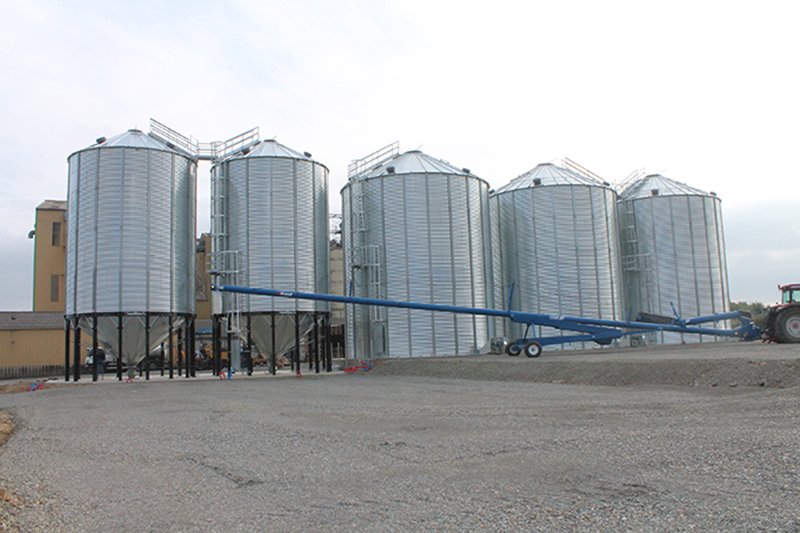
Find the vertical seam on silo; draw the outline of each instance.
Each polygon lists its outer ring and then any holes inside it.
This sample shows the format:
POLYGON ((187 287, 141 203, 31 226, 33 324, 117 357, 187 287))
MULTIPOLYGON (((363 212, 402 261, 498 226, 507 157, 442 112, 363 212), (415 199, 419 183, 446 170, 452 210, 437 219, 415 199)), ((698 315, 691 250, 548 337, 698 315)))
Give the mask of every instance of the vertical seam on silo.
MULTIPOLYGON (((170 279, 169 288, 169 301, 168 312, 171 314, 176 307, 174 287, 176 278, 175 265, 175 245, 174 238, 176 227, 175 207, 177 200, 177 196, 175 192, 176 157, 174 153, 170 155, 171 170, 170 175, 170 199, 169 214, 170 218, 169 227, 169 241, 170 245, 169 250, 169 275, 170 279)), ((192 282, 195 282, 196 273, 192 273, 192 282)))
POLYGON ((696 240, 695 231, 696 221, 694 220, 692 204, 692 197, 687 196, 687 205, 689 228, 691 256, 692 258, 692 269, 696 308, 698 315, 702 314, 701 307, 699 285, 699 279, 697 263, 696 240))
MULTIPOLYGON (((274 212, 275 181, 274 168, 274 158, 269 158, 268 162, 269 174, 269 203, 270 213, 274 212)), ((270 237, 269 241, 270 257, 270 262, 274 261, 275 224, 270 219, 270 237)), ((277 317, 274 313, 277 313, 276 302, 274 298, 273 298, 269 305, 269 309, 273 314, 272 321, 276 321, 277 317)), ((274 268, 270 267, 269 273, 270 277, 270 284, 274 289, 275 285, 275 273, 274 268)))
MULTIPOLYGON (((581 258, 579 240, 580 236, 579 231, 578 216, 575 202, 576 193, 578 186, 574 185, 570 185, 569 187, 572 210, 572 222, 573 226, 572 231, 574 242, 577 289, 579 315, 584 316, 583 293, 583 288, 584 282, 581 270, 581 258)), ((581 343, 582 347, 585 344, 581 343)))
MULTIPOLYGON (((433 256, 431 240, 432 236, 431 204, 430 191, 430 174, 423 174, 425 181, 425 217, 427 233, 427 241, 428 249, 427 258, 429 289, 429 301, 436 303, 441 303, 436 300, 435 296, 433 280, 433 256)), ((436 320, 433 312, 429 310, 428 314, 431 327, 431 343, 432 355, 436 355, 436 320)))
POLYGON ((611 310, 611 317, 603 313, 605 307, 603 301, 601 288, 600 269, 600 256, 598 253, 596 220, 595 197, 600 193, 603 206, 603 227, 604 247, 606 251, 611 251, 610 223, 607 206, 607 191, 603 188, 593 188, 590 202, 592 213, 593 241, 594 247, 594 256, 595 260, 594 267, 596 273, 597 289, 597 307, 600 318, 615 318, 614 308, 615 306, 614 299, 612 262, 608 262, 608 280, 611 291, 609 295, 611 310))
POLYGON ((94 204, 93 239, 93 273, 92 308, 92 313, 97 314, 97 294, 98 290, 97 286, 98 240, 99 195, 100 157, 100 150, 96 150, 97 162, 95 166, 94 195, 94 204))
MULTIPOLYGON (((677 312, 682 315, 683 313, 682 309, 681 280, 680 263, 678 259, 675 222, 675 218, 673 206, 674 202, 674 198, 668 198, 669 214, 671 233, 673 262, 673 266, 675 275, 677 302, 676 301, 677 312)), ((684 340, 683 333, 679 333, 682 340, 684 340)))
POLYGON ((118 285, 117 296, 119 309, 123 311, 124 295, 123 289, 124 285, 124 243, 125 229, 124 225, 125 219, 125 192, 126 178, 124 170, 126 165, 126 155, 127 151, 122 149, 122 166, 123 170, 121 174, 121 185, 119 195, 120 206, 119 225, 119 255, 118 278, 118 285))
MULTIPOLYGON (((405 246, 405 262, 404 269, 406 277, 406 295, 410 301, 410 267, 408 226, 409 224, 406 179, 400 179, 402 191, 404 232, 405 246)), ((411 309, 407 309, 407 319, 408 344, 407 348, 408 354, 411 357, 413 344, 412 337, 411 309)), ((381 179, 389 179, 387 176, 381 179)), ((384 221, 385 224, 385 216, 384 221)))
MULTIPOLYGON (((251 219, 251 205, 250 182, 252 176, 251 167, 251 158, 244 159, 245 169, 244 183, 245 187, 244 202, 244 213, 240 214, 240 218, 243 214, 245 222, 245 236, 243 249, 239 250, 239 254, 244 254, 244 270, 239 277, 239 283, 246 281, 249 286, 252 282, 250 279, 250 272, 252 271, 251 256, 252 243, 251 227, 250 223, 251 219)), ((270 209, 270 214, 268 219, 272 218, 272 213, 270 209)), ((248 313, 249 311, 249 297, 248 299, 248 313)), ((240 300, 238 296, 234 301, 240 300)), ((269 261, 273 261, 272 256, 269 261)))
MULTIPOLYGON (((707 267, 707 271, 709 283, 711 306, 711 313, 714 314, 718 313, 716 299, 714 296, 715 292, 715 286, 713 272, 711 247, 709 245, 708 233, 709 229, 708 206, 708 198, 702 198, 704 226, 704 238, 706 245, 707 267)), ((717 323, 715 321, 715 328, 717 323)))
MULTIPOLYGON (((653 266, 655 271, 654 281, 653 285, 656 292, 656 304, 655 309, 657 309, 656 314, 663 314, 663 310, 661 284, 661 276, 659 260, 662 255, 658 247, 660 242, 657 238, 655 219, 655 199, 650 199, 647 204, 649 207, 651 222, 650 226, 651 230, 652 241, 651 245, 653 261, 651 266, 653 266)), ((656 333, 656 338, 660 337, 663 344, 664 340, 664 331, 656 333)))
POLYGON ((727 269, 726 246, 725 242, 724 229, 721 207, 721 202, 718 198, 714 200, 715 224, 715 233, 718 244, 718 258, 720 266, 722 288, 723 310, 729 310, 730 305, 728 273, 727 269))
MULTIPOLYGON (((597 221, 595 205, 596 196, 602 191, 604 200, 604 190, 593 186, 589 186, 589 202, 591 219, 592 237, 593 269, 595 274, 596 292, 595 308, 599 318, 606 318, 607 314, 603 314, 604 306, 603 299, 601 293, 601 285, 600 270, 598 250, 598 236, 596 221, 597 221)), ((603 245, 606 249, 610 248, 607 236, 607 224, 605 224, 606 233, 603 245)), ((609 267, 609 276, 610 274, 610 265, 609 267)))
MULTIPOLYGON (((471 307, 476 307, 475 296, 474 258, 473 241, 472 236, 473 230, 473 226, 471 204, 471 181, 468 176, 464 176, 464 181, 466 185, 467 220, 468 236, 468 260, 470 275, 471 307)), ((472 327, 472 336, 473 348, 476 352, 479 348, 477 345, 477 319, 476 315, 471 315, 472 327)))
MULTIPOLYGON (((151 241, 151 202, 152 204, 150 177, 151 173, 151 162, 150 151, 146 150, 146 174, 145 178, 146 182, 146 212, 145 217, 146 221, 145 225, 146 239, 145 267, 146 279, 145 302, 145 311, 150 312, 150 273, 151 251, 150 247, 151 241)), ((149 356, 149 346, 145 346, 145 357, 149 356)))
MULTIPOLYGON (((448 220, 450 225, 449 238, 450 248, 449 253, 450 257, 451 277, 452 305, 458 305, 457 300, 456 266, 456 262, 454 249, 453 214, 452 197, 451 184, 453 177, 449 175, 445 175, 447 191, 447 198, 448 220)), ((454 313, 453 316, 453 344, 455 352, 453 355, 459 355, 459 340, 460 334, 458 324, 458 315, 454 313)))
MULTIPOLYGON (((516 289, 517 295, 520 295, 523 288, 519 273, 519 239, 517 221, 516 192, 512 190, 506 193, 510 195, 511 203, 511 216, 513 231, 513 242, 516 253, 511 256, 513 266, 511 278, 509 284, 514 283, 516 289)), ((509 333, 513 333, 514 331, 518 331, 521 326, 518 327, 509 321, 508 324, 509 333)), ((510 300, 510 309, 514 308, 514 293, 512 292, 510 300)), ((522 302, 522 296, 517 296, 521 308, 522 302)), ((516 332, 512 336, 519 336, 516 332)))
MULTIPOLYGON (((542 305, 541 276, 539 256, 538 233, 537 217, 539 213, 536 207, 537 201, 537 194, 534 188, 529 188, 531 203, 531 219, 532 233, 530 237, 531 241, 534 258, 534 283, 536 291, 536 308, 529 311, 533 312, 542 312, 542 305)), ((542 326, 532 326, 531 336, 542 337, 542 326)), ((517 212, 515 207, 513 211, 515 218, 515 229, 516 227, 516 216, 517 212)), ((515 196, 516 192, 510 193, 515 196)), ((519 273, 519 262, 517 265, 519 273)), ((522 310, 521 304, 519 309, 522 310)), ((522 278, 518 275, 518 279, 522 278)), ((517 263, 519 261, 517 256, 517 263)))
MULTIPOLYGON (((297 196, 298 191, 297 176, 297 160, 292 158, 292 165, 293 197, 292 203, 293 207, 293 219, 294 223, 293 228, 293 238, 294 274, 293 281, 295 286, 292 290, 297 290, 298 278, 299 274, 298 269, 298 255, 297 251, 298 233, 298 224, 299 224, 297 196)), ((299 300, 295 299, 294 301, 295 313, 295 321, 299 321, 299 300)))
MULTIPOLYGON (((385 187, 385 180, 379 180, 379 195, 381 206, 381 237, 380 241, 382 244, 381 257, 383 265, 387 265, 386 252, 387 245, 386 230, 385 187)), ((386 356, 390 354, 389 328, 390 328, 389 310, 387 309, 384 314, 386 320, 383 326, 383 334, 384 344, 383 355, 386 356)), ((389 299, 388 290, 388 275, 382 276, 382 296, 389 299)), ((385 268, 383 273, 386 274, 385 268)))
POLYGON ((552 209, 553 230, 555 234, 554 242, 555 264, 556 267, 555 274, 556 281, 558 313, 563 315, 562 306, 561 283, 561 278, 558 266, 560 265, 559 242, 557 234, 558 223, 556 209, 552 209))

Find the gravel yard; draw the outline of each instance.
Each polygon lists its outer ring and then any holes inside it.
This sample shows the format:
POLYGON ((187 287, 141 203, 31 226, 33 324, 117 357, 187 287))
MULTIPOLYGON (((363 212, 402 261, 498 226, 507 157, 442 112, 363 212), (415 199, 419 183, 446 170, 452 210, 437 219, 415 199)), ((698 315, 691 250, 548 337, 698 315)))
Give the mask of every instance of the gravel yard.
POLYGON ((18 505, 1 502, 7 527, 33 531, 800 531, 800 388, 796 388, 799 347, 734 344, 718 348, 680 348, 567 355, 548 354, 537 360, 491 357, 379 364, 371 373, 272 378, 261 375, 229 381, 187 380, 120 383, 113 381, 0 396, 0 407, 15 417, 16 431, 0 452, 0 486, 10 490, 18 505), (682 365, 695 365, 695 377, 686 382, 651 377, 682 365), (607 365, 599 382, 608 386, 615 373, 618 387, 583 384, 595 364, 607 365), (424 375, 412 375, 427 364, 432 368, 424 375))

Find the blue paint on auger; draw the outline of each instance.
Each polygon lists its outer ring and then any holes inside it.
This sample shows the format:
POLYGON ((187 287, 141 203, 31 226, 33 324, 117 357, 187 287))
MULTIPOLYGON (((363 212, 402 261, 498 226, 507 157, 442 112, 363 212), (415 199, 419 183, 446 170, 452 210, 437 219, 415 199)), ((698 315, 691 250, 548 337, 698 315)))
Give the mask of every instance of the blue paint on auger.
POLYGON ((733 337, 748 341, 761 338, 762 331, 747 317, 738 311, 727 312, 685 319, 678 316, 661 322, 625 321, 576 316, 521 312, 517 311, 412 302, 283 290, 223 285, 213 286, 214 290, 255 295, 388 307, 500 317, 529 326, 529 330, 533 330, 534 326, 544 326, 578 333, 573 335, 542 337, 528 337, 515 340, 507 348, 509 355, 517 355, 523 351, 529 357, 539 357, 543 346, 576 342, 594 342, 601 345, 609 345, 614 339, 655 331, 660 331, 733 337), (697 326, 705 323, 722 321, 731 319, 738 319, 741 325, 734 329, 723 329, 697 326))

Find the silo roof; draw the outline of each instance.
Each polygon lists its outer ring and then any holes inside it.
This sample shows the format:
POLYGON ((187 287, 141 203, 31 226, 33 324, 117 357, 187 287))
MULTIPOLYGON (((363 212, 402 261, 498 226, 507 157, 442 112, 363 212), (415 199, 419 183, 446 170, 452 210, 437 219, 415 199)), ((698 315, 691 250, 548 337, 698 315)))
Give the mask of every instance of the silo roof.
POLYGON ((684 183, 667 178, 659 174, 652 174, 638 180, 631 184, 622 191, 620 197, 625 200, 653 197, 653 190, 658 190, 658 196, 675 196, 680 195, 711 196, 711 194, 702 190, 692 187, 684 183))
POLYGON ((288 158, 309 160, 311 158, 304 154, 296 151, 272 139, 262 141, 252 147, 245 157, 284 157, 288 158))
POLYGON ((131 129, 125 132, 107 139, 102 142, 98 142, 82 150, 75 151, 75 153, 90 149, 105 147, 142 148, 181 153, 172 147, 148 134, 136 129, 131 129))
POLYGON ((376 167, 358 176, 357 179, 371 178, 383 176, 392 174, 388 171, 388 167, 394 167, 394 174, 424 174, 428 173, 443 174, 471 175, 468 169, 460 169, 443 160, 437 159, 418 150, 413 150, 399 154, 380 164, 376 167))
POLYGON ((564 185, 585 185, 601 187, 609 187, 609 184, 605 183, 593 178, 581 174, 570 169, 560 167, 550 163, 543 163, 515 178, 505 185, 496 190, 495 194, 510 191, 543 186, 564 185), (537 184, 533 181, 537 179, 541 181, 537 184))

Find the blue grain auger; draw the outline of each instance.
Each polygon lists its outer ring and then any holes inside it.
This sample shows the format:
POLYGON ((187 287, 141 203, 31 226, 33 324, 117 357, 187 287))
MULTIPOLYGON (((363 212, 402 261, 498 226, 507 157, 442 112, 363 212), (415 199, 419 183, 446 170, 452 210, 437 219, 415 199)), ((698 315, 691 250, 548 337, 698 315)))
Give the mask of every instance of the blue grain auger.
POLYGON ((574 332, 573 335, 542 337, 524 337, 511 342, 506 347, 507 354, 515 356, 523 352, 532 359, 541 355, 543 346, 576 342, 592 341, 600 345, 607 345, 617 338, 653 331, 661 331, 734 337, 747 341, 761 338, 762 332, 748 317, 736 311, 683 319, 676 314, 675 318, 663 317, 651 317, 653 322, 609 320, 587 317, 555 315, 494 309, 380 299, 272 289, 224 285, 216 285, 213 290, 265 296, 356 304, 498 317, 505 318, 528 326, 526 331, 534 331, 534 326, 544 326, 574 332), (705 323, 722 321, 730 319, 738 319, 741 325, 734 329, 722 329, 698 326, 705 323))

